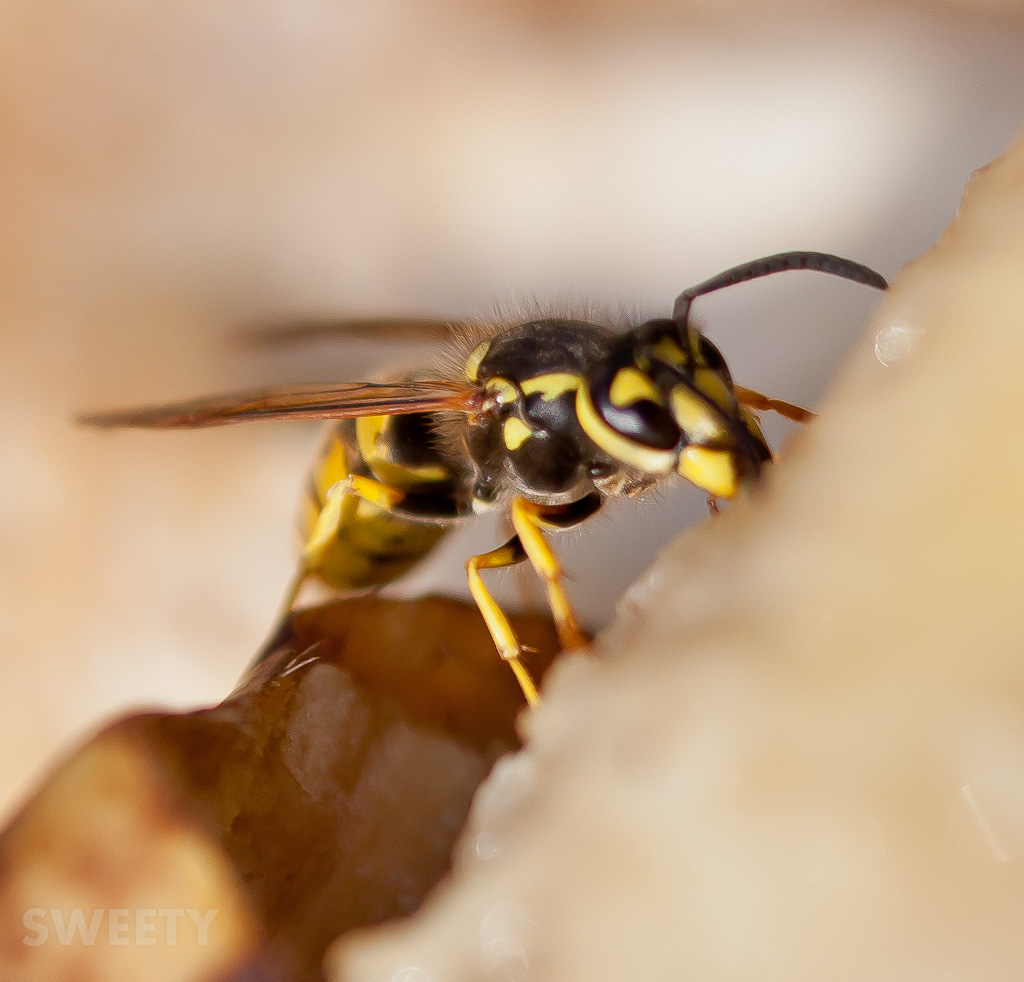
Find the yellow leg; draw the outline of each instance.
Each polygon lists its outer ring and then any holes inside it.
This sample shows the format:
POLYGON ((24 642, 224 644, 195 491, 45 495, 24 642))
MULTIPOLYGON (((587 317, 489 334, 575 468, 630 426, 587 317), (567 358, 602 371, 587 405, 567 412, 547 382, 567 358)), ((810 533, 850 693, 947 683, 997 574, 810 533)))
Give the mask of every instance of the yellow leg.
POLYGON ((511 507, 511 515, 513 526, 532 565, 545 584, 560 643, 566 649, 586 647, 587 642, 578 625, 567 596, 560 582, 563 572, 553 551, 541 532, 542 527, 558 527, 547 524, 545 517, 549 509, 521 498, 515 498, 511 507))
POLYGON ((403 492, 370 478, 357 475, 350 475, 329 488, 325 496, 325 502, 318 515, 313 528, 302 550, 298 569, 289 586, 282 604, 282 618, 291 612, 300 589, 310 574, 314 572, 343 522, 345 500, 362 499, 389 511, 402 502, 405 496, 403 492))
POLYGON ((534 706, 539 699, 535 683, 521 660, 522 649, 508 619, 483 583, 480 570, 508 567, 523 561, 528 557, 518 538, 514 538, 503 546, 490 552, 471 558, 465 563, 470 591, 480 611, 501 657, 509 663, 530 706, 534 706))
POLYGON ((302 565, 305 570, 312 571, 319 563, 342 523, 343 509, 346 498, 353 497, 363 499, 389 512, 405 499, 405 493, 371 478, 355 475, 350 475, 327 490, 325 503, 318 516, 313 529, 302 551, 302 565))
POLYGON ((307 577, 309 572, 305 566, 300 562, 299 566, 290 582, 284 597, 281 602, 280 613, 277 619, 278 623, 284 620, 293 610, 297 596, 307 577))
POLYGON ((757 391, 738 385, 734 385, 734 392, 738 401, 743 405, 755 410, 762 411, 771 410, 786 418, 796 422, 807 423, 815 417, 813 413, 794 404, 768 397, 757 391))

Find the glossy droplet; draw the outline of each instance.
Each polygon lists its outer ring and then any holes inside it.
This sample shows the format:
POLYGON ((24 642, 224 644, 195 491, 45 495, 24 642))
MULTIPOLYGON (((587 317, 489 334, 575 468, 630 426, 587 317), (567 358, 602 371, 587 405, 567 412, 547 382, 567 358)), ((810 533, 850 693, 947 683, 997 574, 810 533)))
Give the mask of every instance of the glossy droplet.
POLYGON ((495 837, 486 833, 480 833, 473 839, 473 855, 478 859, 484 861, 493 859, 500 855, 502 851, 502 847, 495 837))
POLYGON ((897 322, 886 325, 877 332, 874 345, 875 356, 884 367, 891 367, 904 361, 912 354, 924 332, 922 327, 910 324, 897 322))

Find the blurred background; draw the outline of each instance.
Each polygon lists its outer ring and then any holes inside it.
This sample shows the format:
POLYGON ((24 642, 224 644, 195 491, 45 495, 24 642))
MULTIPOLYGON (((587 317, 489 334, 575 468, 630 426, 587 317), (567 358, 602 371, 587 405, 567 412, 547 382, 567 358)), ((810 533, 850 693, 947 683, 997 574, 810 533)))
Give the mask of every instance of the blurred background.
MULTIPOLYGON (((574 306, 619 317, 665 315, 681 289, 734 263, 790 248, 839 252, 889 274, 932 244, 955 211, 964 181, 1014 139, 1024 108, 1024 21, 1016 4, 819 4, 500 0, 159 0, 148 4, 15 2, 6 4, 0 42, 0 566, 0 808, 7 813, 55 751, 118 711, 141 705, 194 706, 228 693, 265 635, 293 568, 298 497, 323 430, 313 423, 272 423, 199 432, 98 434, 73 427, 76 410, 179 398, 264 384, 353 379, 433 353, 427 346, 319 344, 262 350, 239 342, 239 330, 326 317, 395 314, 473 318, 574 306)), ((826 277, 792 273, 704 299, 696 312, 743 384, 815 408, 878 299, 870 290, 826 277)), ((702 495, 682 484, 645 502, 622 504, 557 543, 573 576, 572 593, 593 628, 610 618, 616 597, 678 530, 707 515, 702 495)), ((464 558, 498 543, 499 529, 484 520, 459 532, 399 589, 464 594, 464 558)), ((530 583, 505 574, 497 592, 510 600, 541 596, 530 583)), ((776 446, 788 431, 772 423, 776 446)))

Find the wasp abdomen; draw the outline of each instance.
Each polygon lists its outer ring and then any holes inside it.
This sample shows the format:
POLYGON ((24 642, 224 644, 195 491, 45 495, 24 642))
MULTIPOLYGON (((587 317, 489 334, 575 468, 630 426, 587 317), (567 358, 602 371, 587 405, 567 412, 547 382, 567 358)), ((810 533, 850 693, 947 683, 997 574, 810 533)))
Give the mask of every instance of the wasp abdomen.
POLYGON ((302 539, 307 540, 327 502, 330 489, 353 476, 366 478, 402 493, 401 505, 388 508, 352 493, 346 496, 336 534, 309 572, 336 590, 351 591, 383 586, 399 578, 434 548, 448 529, 441 521, 458 517, 465 512, 454 493, 454 482, 449 467, 434 449, 429 413, 394 416, 374 416, 344 421, 333 428, 314 469, 302 512, 302 539))

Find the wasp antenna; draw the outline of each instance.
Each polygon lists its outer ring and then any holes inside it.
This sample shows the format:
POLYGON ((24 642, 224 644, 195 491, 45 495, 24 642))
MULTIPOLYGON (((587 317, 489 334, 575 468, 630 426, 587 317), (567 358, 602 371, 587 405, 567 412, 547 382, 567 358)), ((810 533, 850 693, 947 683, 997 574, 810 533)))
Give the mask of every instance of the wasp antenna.
POLYGON ((761 258, 729 269, 684 291, 675 302, 673 310, 673 319, 682 323, 687 319, 690 305, 695 298, 737 284, 776 273, 794 270, 818 271, 844 278, 882 290, 889 288, 886 279, 867 266, 830 254, 816 252, 792 251, 761 258))

